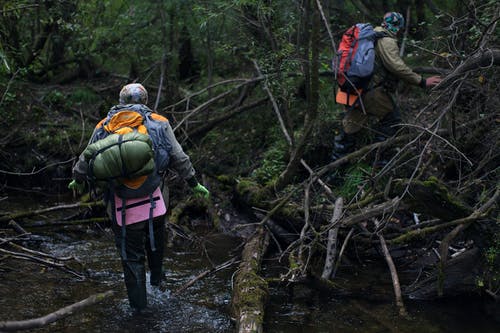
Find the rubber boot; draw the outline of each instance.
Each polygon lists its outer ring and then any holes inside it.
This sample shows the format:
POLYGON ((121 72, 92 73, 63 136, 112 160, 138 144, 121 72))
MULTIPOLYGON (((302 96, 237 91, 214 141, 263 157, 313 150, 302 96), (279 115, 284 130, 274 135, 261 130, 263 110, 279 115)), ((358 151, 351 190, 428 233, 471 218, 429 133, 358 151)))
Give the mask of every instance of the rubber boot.
POLYGON ((337 160, 352 152, 355 146, 355 137, 351 134, 347 134, 342 130, 339 134, 335 136, 334 141, 334 145, 332 155, 332 162, 337 160))
MULTIPOLYGON (((136 228, 127 226, 127 231, 125 239, 126 243, 126 259, 122 258, 122 264, 124 276, 124 280, 126 287, 130 305, 134 312, 142 312, 147 306, 146 285, 145 262, 145 233, 144 228, 136 228)), ((115 244, 121 255, 121 227, 114 224, 112 228, 115 235, 115 244)), ((132 225, 133 226, 137 226, 140 224, 132 225)))
POLYGON ((146 236, 146 246, 147 260, 150 271, 150 285, 160 287, 162 282, 164 278, 163 267, 164 252, 165 236, 165 231, 164 216, 160 216, 154 220, 153 228, 154 232, 155 251, 152 251, 149 239, 149 235, 146 236))

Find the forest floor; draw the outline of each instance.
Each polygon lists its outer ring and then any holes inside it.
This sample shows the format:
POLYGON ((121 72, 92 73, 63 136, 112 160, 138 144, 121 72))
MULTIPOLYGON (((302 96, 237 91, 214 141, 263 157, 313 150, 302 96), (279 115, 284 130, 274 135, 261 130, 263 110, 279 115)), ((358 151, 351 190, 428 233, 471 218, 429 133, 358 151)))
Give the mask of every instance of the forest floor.
MULTIPOLYGON (((116 93, 120 87, 120 81, 114 79, 61 86, 29 85, 15 87, 15 98, 6 92, 3 121, 10 130, 0 142, 0 167, 2 182, 2 199, 7 199, 10 192, 36 192, 40 194, 57 196, 68 191, 66 187, 71 179, 71 169, 75 158, 84 148, 95 124, 102 118, 116 101, 116 93)), ((255 129, 252 122, 258 115, 254 114, 227 122, 196 143, 183 136, 182 143, 191 157, 200 177, 212 191, 212 205, 201 210, 197 204, 189 201, 189 192, 182 183, 174 180, 172 184, 172 206, 185 210, 176 216, 181 224, 205 218, 222 220, 219 226, 223 231, 247 238, 253 234, 253 228, 232 228, 230 224, 241 225, 259 222, 287 192, 272 194, 260 202, 272 205, 256 206, 246 200, 237 187, 241 179, 266 180, 287 164, 276 153, 286 155, 282 146, 269 144, 276 141, 276 130, 255 129), (231 221, 235 209, 247 214, 245 218, 231 221), (273 161, 263 169, 264 161, 273 161)), ((488 211, 491 215, 481 215, 480 223, 474 224, 450 243, 447 274, 452 277, 443 282, 436 267, 440 264, 440 244, 456 229, 450 228, 431 233, 426 237, 419 236, 413 241, 390 245, 390 253, 400 271, 402 287, 405 297, 428 299, 438 297, 437 289, 444 288, 447 296, 480 295, 490 302, 490 294, 497 300, 499 239, 494 209, 488 211)), ((421 143, 405 147, 409 153, 422 158, 422 168, 414 166, 414 158, 398 162, 404 166, 407 162, 411 167, 391 170, 391 178, 410 178, 413 172, 422 175, 433 175, 448 186, 449 194, 466 202, 467 214, 452 215, 451 209, 440 215, 437 223, 432 213, 420 214, 414 207, 400 210, 390 218, 391 225, 383 230, 389 241, 421 227, 416 225, 422 222, 432 228, 441 223, 451 223, 467 216, 485 204, 488 195, 494 197, 496 170, 490 167, 497 159, 493 153, 492 162, 483 157, 490 154, 486 148, 495 147, 483 142, 475 147, 461 143, 457 137, 453 143, 466 155, 480 162, 483 170, 480 175, 472 175, 470 179, 462 175, 471 169, 463 169, 461 164, 449 162, 462 157, 451 149, 452 145, 439 146, 444 140, 425 145, 425 140, 420 138, 421 143), (471 185, 467 191, 460 190, 469 181, 471 185), (425 147, 432 152, 425 155, 425 147)), ((374 153, 367 153, 357 162, 353 162, 331 171, 324 180, 338 195, 345 195, 346 191, 356 198, 366 184, 376 183, 375 170, 370 168, 374 153)), ((359 224, 353 237, 355 245, 347 248, 341 263, 347 268, 378 260, 384 266, 383 256, 376 240, 378 228, 372 225, 372 219, 359 224)), ((294 243, 304 229, 298 222, 303 220, 304 195, 291 195, 292 207, 298 207, 299 219, 286 220, 287 214, 277 213, 270 222, 281 228, 267 255, 284 257, 282 251, 294 243), (287 236, 292 233, 292 242, 287 236)), ((402 91, 400 96, 404 123, 421 128, 436 121, 441 108, 422 108, 429 102, 426 93, 411 91, 402 91)), ((328 164, 334 132, 331 127, 335 122, 325 121, 318 126, 317 133, 305 155, 316 171, 328 164)), ((318 221, 330 220, 332 202, 318 194, 313 198, 326 207, 313 212, 318 221)), ((324 249, 311 251, 311 272, 321 271, 324 249)), ((356 216, 364 207, 355 208, 361 201, 350 200, 347 216, 356 216)), ((288 191, 295 191, 307 177, 307 171, 301 170, 296 183, 288 191)), ((277 122, 271 114, 259 114, 261 122, 277 122)), ((350 227, 339 231, 339 238, 346 241, 350 236, 350 227)), ((485 137, 493 143, 498 137, 498 130, 485 137)), ((464 133, 460 138, 467 142, 476 142, 464 133)), ((490 131, 479 127, 471 129, 482 133, 490 131)), ((322 234, 320 248, 326 244, 326 237, 322 234)), ((373 201, 372 208, 385 201, 373 201)), ((465 116, 477 119, 472 111, 465 116)), ((297 253, 305 249, 300 245, 297 253)), ((284 271, 282 277, 291 273, 284 271)))

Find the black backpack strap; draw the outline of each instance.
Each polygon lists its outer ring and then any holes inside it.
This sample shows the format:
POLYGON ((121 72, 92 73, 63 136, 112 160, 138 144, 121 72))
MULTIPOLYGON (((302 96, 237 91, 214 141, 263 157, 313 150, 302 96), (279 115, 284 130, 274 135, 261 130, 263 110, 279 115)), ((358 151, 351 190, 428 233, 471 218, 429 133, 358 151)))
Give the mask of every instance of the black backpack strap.
MULTIPOLYGON (((126 211, 125 207, 126 203, 126 199, 122 198, 122 203, 121 216, 122 220, 121 231, 121 252, 122 260, 127 260, 126 247, 126 211)), ((110 180, 109 185, 109 198, 111 206, 112 223, 115 225, 118 225, 116 217, 116 207, 113 188, 110 180)))
POLYGON ((148 225, 149 223, 149 228, 150 246, 152 251, 155 252, 156 250, 154 238, 153 223, 153 212, 155 207, 156 209, 156 202, 155 202, 153 197, 153 193, 152 193, 149 195, 150 199, 150 205, 149 218, 148 225))
POLYGON ((122 223, 121 230, 121 237, 122 235, 121 242, 121 247, 122 259, 125 260, 127 259, 126 250, 126 199, 122 197, 121 216, 122 223))
POLYGON ((377 34, 377 38, 389 37, 390 35, 385 31, 380 31, 376 32, 377 34))

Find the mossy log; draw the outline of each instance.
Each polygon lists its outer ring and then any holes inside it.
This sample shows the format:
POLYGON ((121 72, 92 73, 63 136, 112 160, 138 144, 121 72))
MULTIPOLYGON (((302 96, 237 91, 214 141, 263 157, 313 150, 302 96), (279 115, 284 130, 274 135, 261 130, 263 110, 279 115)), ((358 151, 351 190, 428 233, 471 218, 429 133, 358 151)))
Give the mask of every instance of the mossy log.
POLYGON ((465 204, 456 196, 449 192, 444 184, 434 177, 430 177, 427 181, 413 181, 409 184, 407 180, 396 180, 393 184, 390 193, 391 196, 400 196, 408 187, 408 194, 402 196, 402 201, 411 211, 438 218, 444 221, 449 221, 466 217, 472 213, 472 209, 465 204))
POLYGON ((270 217, 272 217, 275 223, 286 229, 301 230, 303 225, 303 215, 304 217, 303 207, 294 204, 288 200, 288 202, 282 202, 283 199, 273 200, 274 196, 267 187, 263 187, 256 183, 250 180, 245 179, 238 182, 235 188, 235 195, 237 202, 243 209, 253 207, 266 211, 273 211, 270 217))
POLYGON ((212 207, 212 203, 210 199, 198 198, 191 198, 184 201, 179 202, 170 212, 168 217, 168 221, 173 224, 180 225, 188 224, 190 216, 197 215, 206 215, 209 220, 213 225, 215 229, 220 229, 220 220, 218 216, 212 207))
POLYGON ((258 332, 262 332, 263 328, 264 310, 266 301, 268 297, 268 283, 259 274, 262 259, 269 242, 269 234, 264 227, 259 226, 251 238, 247 241, 242 254, 242 259, 235 277, 235 281, 232 298, 232 312, 237 321, 237 332, 243 333, 258 332))
POLYGON ((237 199, 239 203, 244 203, 245 205, 252 206, 260 207, 261 208, 268 207, 265 203, 272 197, 270 193, 267 188, 262 187, 254 181, 247 179, 242 179, 237 182, 235 189, 237 199))
POLYGON ((440 224, 419 229, 409 231, 390 240, 389 243, 394 244, 398 244, 405 243, 411 240, 416 239, 424 239, 428 235, 444 229, 450 227, 470 223, 481 219, 486 217, 486 214, 475 216, 471 216, 440 224))

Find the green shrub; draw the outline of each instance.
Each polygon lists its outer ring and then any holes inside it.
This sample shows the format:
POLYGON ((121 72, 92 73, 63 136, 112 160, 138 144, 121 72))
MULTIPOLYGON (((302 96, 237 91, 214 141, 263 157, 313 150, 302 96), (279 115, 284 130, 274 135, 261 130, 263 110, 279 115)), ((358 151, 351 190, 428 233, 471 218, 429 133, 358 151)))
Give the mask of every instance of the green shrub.
POLYGON ((285 169, 286 165, 286 158, 285 160, 287 146, 283 140, 279 140, 265 152, 262 157, 262 163, 259 168, 258 168, 253 171, 251 176, 261 184, 266 184, 272 181, 278 177, 281 172, 285 169))
POLYGON ((71 104, 82 105, 90 104, 94 104, 100 101, 101 97, 98 95, 92 90, 86 87, 80 87, 82 88, 78 88, 74 91, 68 96, 68 100, 71 104))
POLYGON ((344 178, 344 182, 340 188, 338 189, 339 195, 345 198, 353 198, 360 189, 365 182, 367 174, 370 174, 371 170, 371 166, 364 163, 358 163, 347 169, 344 178))

